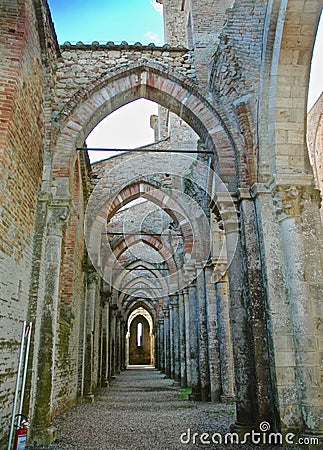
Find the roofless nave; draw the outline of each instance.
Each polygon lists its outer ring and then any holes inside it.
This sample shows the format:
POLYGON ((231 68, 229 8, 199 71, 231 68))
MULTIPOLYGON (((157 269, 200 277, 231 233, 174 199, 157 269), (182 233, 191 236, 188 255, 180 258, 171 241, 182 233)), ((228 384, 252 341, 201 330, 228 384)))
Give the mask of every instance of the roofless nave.
POLYGON ((192 388, 191 398, 202 401, 223 402, 235 399, 237 417, 232 429, 245 432, 267 421, 272 430, 322 436, 321 335, 319 300, 322 289, 319 200, 306 147, 306 102, 310 61, 321 4, 319 0, 296 1, 164 0, 166 47, 106 44, 58 44, 45 0, 20 0, 1 4, 4 91, 1 97, 2 184, 3 188, 1 238, 2 271, 1 278, 1 439, 6 443, 13 401, 21 324, 24 319, 34 323, 24 408, 31 420, 30 442, 46 445, 53 439, 52 419, 79 401, 92 400, 97 387, 105 385, 128 364, 153 364, 176 381, 192 388), (160 104, 158 117, 151 117, 157 140, 153 145, 90 165, 84 141, 100 120, 120 107, 142 97, 160 104))

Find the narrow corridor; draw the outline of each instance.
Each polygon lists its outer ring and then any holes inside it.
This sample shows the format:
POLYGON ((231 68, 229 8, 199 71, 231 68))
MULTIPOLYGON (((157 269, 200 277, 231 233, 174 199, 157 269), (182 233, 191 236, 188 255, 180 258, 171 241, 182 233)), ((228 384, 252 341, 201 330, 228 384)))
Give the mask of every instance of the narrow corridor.
POLYGON ((94 403, 84 403, 68 411, 57 419, 54 423, 58 430, 57 440, 48 447, 36 447, 41 449, 62 450, 135 450, 139 449, 160 450, 171 450, 200 448, 247 449, 271 449, 275 447, 248 444, 242 445, 228 445, 202 444, 200 439, 203 432, 212 435, 219 432, 222 436, 229 432, 229 427, 234 420, 234 404, 196 402, 187 400, 187 389, 173 385, 173 380, 167 379, 157 369, 134 366, 116 377, 109 388, 103 388, 98 391, 94 403), (198 433, 194 443, 193 433, 198 433))

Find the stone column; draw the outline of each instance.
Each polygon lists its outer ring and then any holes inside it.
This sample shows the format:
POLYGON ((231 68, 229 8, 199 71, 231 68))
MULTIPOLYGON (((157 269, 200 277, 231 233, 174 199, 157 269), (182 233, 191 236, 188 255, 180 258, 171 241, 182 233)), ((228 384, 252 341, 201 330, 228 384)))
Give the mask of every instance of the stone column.
POLYGON ((37 377, 35 381, 35 403, 33 420, 32 437, 33 442, 43 445, 49 445, 55 438, 55 431, 51 424, 51 399, 55 366, 55 349, 57 334, 57 326, 58 304, 63 235, 65 224, 69 214, 69 206, 64 202, 60 202, 62 203, 48 207, 47 219, 46 244, 44 258, 44 281, 45 285, 44 294, 44 298, 38 304, 42 306, 39 312, 39 344, 37 359, 37 377))
POLYGON ((85 359, 84 382, 83 401, 90 402, 94 402, 94 396, 93 391, 95 387, 96 380, 94 362, 95 356, 95 326, 96 304, 98 293, 98 283, 99 277, 96 272, 93 271, 87 274, 87 303, 86 326, 86 340, 85 359))
POLYGON ((180 344, 180 377, 182 386, 187 386, 187 380, 186 357, 186 328, 185 305, 185 301, 183 291, 179 295, 179 322, 180 344))
POLYGON ((275 399, 276 386, 272 377, 271 364, 272 366, 271 356, 273 353, 272 342, 270 334, 268 305, 267 288, 262 264, 261 249, 257 219, 257 214, 254 201, 251 196, 249 189, 239 189, 240 210, 241 214, 240 219, 243 232, 244 256, 246 267, 245 266, 247 293, 246 291, 251 318, 249 318, 251 327, 252 337, 252 343, 254 351, 257 407, 257 422, 268 421, 276 430, 278 414, 275 399))
POLYGON ((116 360, 115 371, 116 375, 120 374, 121 372, 121 344, 122 346, 121 339, 121 314, 119 310, 118 309, 116 316, 116 335, 115 339, 116 345, 115 344, 116 352, 116 360))
POLYGON ((156 321, 155 330, 155 364, 154 364, 156 369, 160 370, 160 359, 159 361, 160 353, 160 326, 159 321, 156 321))
POLYGON ((208 356, 209 362, 210 384, 210 398, 211 402, 216 402, 220 401, 220 397, 222 392, 221 383, 220 350, 219 352, 219 335, 217 313, 215 286, 213 278, 213 264, 208 264, 205 269, 207 302, 207 315, 208 337, 208 356))
POLYGON ((232 338, 230 320, 229 292, 228 279, 226 272, 224 275, 222 269, 220 269, 221 273, 215 286, 216 288, 217 313, 219 342, 221 373, 221 384, 222 390, 221 397, 221 401, 225 402, 234 400, 235 396, 234 389, 234 368, 233 359, 232 338))
POLYGON ((116 304, 111 304, 110 311, 110 365, 110 377, 111 379, 115 378, 116 372, 116 324, 117 308, 118 308, 116 304))
MULTIPOLYGON (((199 309, 197 292, 196 285, 196 278, 188 284, 188 295, 189 317, 189 344, 190 366, 190 385, 192 389, 192 393, 190 395, 190 399, 195 400, 200 400, 201 398, 200 371, 199 373, 199 309)), ((191 281, 194 277, 192 275, 189 278, 191 281)))
POLYGON ((165 373, 165 356, 164 337, 164 316, 162 312, 159 317, 159 365, 159 370, 163 373, 165 373))
POLYGON ((187 287, 183 289, 184 304, 185 314, 185 339, 186 361, 186 370, 187 382, 187 386, 191 386, 191 380, 190 359, 190 333, 189 304, 189 300, 188 289, 187 287))
POLYGON ((257 418, 256 389, 255 367, 252 336, 251 333, 252 327, 251 318, 248 312, 249 304, 247 290, 248 284, 245 269, 245 263, 237 213, 231 197, 223 192, 217 195, 217 203, 220 207, 220 213, 224 226, 226 241, 227 256, 229 265, 228 271, 230 286, 230 316, 232 329, 235 375, 236 401, 236 410, 237 420, 233 428, 234 431, 245 431, 256 426, 257 418))
POLYGON ((208 338, 207 315, 206 287, 205 284, 205 275, 203 266, 197 263, 197 270, 199 274, 197 278, 197 291, 199 310, 199 369, 200 375, 201 397, 201 401, 209 401, 210 391, 209 365, 208 350, 208 338))
POLYGON ((89 262, 84 261, 82 272, 82 281, 83 289, 80 307, 80 319, 79 342, 79 350, 78 373, 78 387, 77 391, 78 395, 78 401, 82 402, 83 395, 84 389, 84 378, 85 364, 86 342, 86 322, 87 300, 87 273, 89 265, 89 262))
POLYGON ((169 312, 169 308, 166 306, 163 307, 164 319, 164 342, 165 368, 165 372, 166 376, 170 377, 171 372, 169 371, 171 370, 170 363, 170 329, 169 312))
POLYGON ((180 339, 179 308, 178 295, 171 295, 171 302, 173 310, 173 329, 174 351, 174 379, 176 383, 180 384, 180 339))
POLYGON ((170 376, 173 380, 174 378, 175 365, 174 350, 174 312, 172 304, 170 300, 169 305, 169 324, 170 354, 170 376))
MULTIPOLYGON (((284 183, 280 180, 275 180, 273 187, 273 196, 277 219, 280 225, 281 235, 281 241, 284 263, 284 269, 290 313, 290 326, 292 330, 295 353, 295 374, 297 378, 297 386, 305 434, 318 436, 323 439, 323 411, 322 402, 323 388, 320 379, 321 365, 320 330, 319 324, 322 320, 319 309, 320 295, 322 291, 322 262, 319 266, 319 246, 321 230, 317 205, 319 201, 317 193, 313 188, 311 177, 296 177, 297 185, 289 184, 290 180, 284 183)), ((283 403, 282 393, 280 389, 280 399, 283 403)), ((285 359, 289 356, 285 348, 285 359)), ((277 381, 281 383, 282 373, 277 381)))
POLYGON ((110 306, 108 299, 105 295, 102 300, 102 347, 101 353, 102 357, 101 380, 101 386, 106 387, 109 385, 109 326, 109 320, 110 322, 109 313, 110 306))

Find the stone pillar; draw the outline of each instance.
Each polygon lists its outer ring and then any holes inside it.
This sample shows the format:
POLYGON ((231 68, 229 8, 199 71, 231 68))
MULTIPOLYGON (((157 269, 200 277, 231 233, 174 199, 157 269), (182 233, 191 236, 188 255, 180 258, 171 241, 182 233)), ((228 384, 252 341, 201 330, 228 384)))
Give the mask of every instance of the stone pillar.
POLYGON ((45 281, 44 298, 39 303, 41 309, 39 312, 39 341, 41 344, 38 349, 37 362, 37 377, 35 381, 35 403, 33 421, 33 425, 31 431, 31 435, 33 442, 43 445, 49 445, 55 438, 55 431, 51 424, 51 399, 55 366, 55 349, 57 334, 57 325, 58 303, 62 247, 62 243, 64 227, 69 214, 69 207, 62 202, 60 205, 49 206, 47 218, 46 245, 44 259, 44 283, 45 281))
POLYGON ((187 386, 191 386, 191 379, 190 358, 190 325, 189 304, 189 300, 188 289, 187 287, 183 289, 184 304, 185 316, 185 341, 186 363, 186 368, 187 386))
POLYGON ((86 342, 86 323, 87 301, 87 274, 89 263, 84 261, 82 272, 82 280, 83 289, 80 307, 80 319, 79 342, 79 350, 78 373, 78 387, 77 391, 78 397, 78 401, 82 403, 84 388, 84 380, 85 364, 86 342))
POLYGON ((166 306, 163 307, 164 317, 164 342, 165 368, 165 372, 166 376, 170 377, 171 374, 170 369, 171 371, 170 362, 170 327, 169 312, 169 308, 166 306))
POLYGON ((249 320, 251 327, 252 345, 254 350, 256 389, 257 411, 257 422, 268 421, 274 429, 277 429, 278 412, 275 402, 276 385, 272 377, 271 364, 272 366, 271 356, 273 352, 270 327, 268 327, 269 319, 268 303, 266 282, 264 277, 261 254, 261 245, 259 237, 256 208, 249 189, 239 189, 240 211, 241 226, 243 231, 243 236, 246 282, 247 290, 246 294, 250 312, 249 320))
POLYGON ((170 300, 169 307, 169 329, 170 349, 170 376, 173 380, 174 378, 175 367, 174 346, 174 312, 172 304, 170 300))
POLYGON ((209 369, 208 348, 208 338, 207 315, 207 306, 206 295, 205 276, 204 269, 201 265, 197 264, 197 269, 199 273, 197 280, 197 292, 199 311, 198 315, 199 317, 199 367, 200 377, 201 397, 201 401, 209 401, 210 389, 209 369))
MULTIPOLYGON (((322 320, 319 309, 320 295, 322 291, 322 264, 319 268, 319 246, 321 230, 317 205, 319 201, 317 191, 313 189, 311 177, 308 181, 305 177, 296 177, 295 185, 276 180, 273 186, 273 196, 277 219, 280 225, 281 235, 281 242, 284 264, 284 270, 290 314, 290 327, 292 331, 295 350, 295 374, 297 378, 297 386, 305 434, 318 436, 323 439, 323 411, 322 402, 323 388, 320 379, 321 366, 320 329, 319 324, 322 320), (316 273, 312 273, 315 266, 316 273)), ((283 404, 283 398, 280 390, 280 400, 283 404)), ((289 354, 285 350, 285 360, 289 354)), ((282 375, 280 375, 278 382, 280 383, 282 375)))
POLYGON ((164 337, 164 317, 163 313, 161 313, 159 319, 159 370, 163 373, 165 373, 165 356, 164 337))
POLYGON ((154 366, 155 368, 156 364, 156 335, 155 330, 153 325, 152 328, 150 330, 150 341, 151 355, 150 364, 154 366))
POLYGON ((126 369, 125 356, 125 322, 123 317, 121 317, 120 322, 120 370, 123 371, 126 369))
POLYGON ((160 330, 160 326, 159 321, 156 321, 155 330, 155 364, 154 364, 156 369, 160 370, 160 330))
POLYGON ((208 337, 208 355, 209 363, 210 385, 210 398, 211 402, 219 402, 222 391, 221 384, 221 370, 220 363, 219 340, 219 335, 217 313, 215 286, 213 278, 213 264, 208 264, 205 269, 207 302, 207 315, 208 337))
POLYGON ((107 298, 103 297, 102 308, 102 348, 101 353, 102 357, 101 372, 101 386, 106 388, 109 384, 109 327, 109 323, 110 319, 109 316, 109 312, 110 306, 107 298))
POLYGON ((252 327, 251 318, 248 312, 249 304, 247 292, 246 293, 248 284, 245 271, 245 264, 243 250, 236 209, 231 197, 223 192, 217 195, 217 202, 220 207, 220 213, 224 226, 226 241, 227 256, 229 265, 228 271, 230 286, 230 316, 232 329, 235 375, 236 403, 236 413, 237 419, 233 429, 235 431, 245 431, 256 426, 257 418, 256 389, 255 367, 252 336, 251 333, 252 327))
POLYGON ((229 302, 229 290, 227 273, 222 276, 223 272, 220 268, 221 275, 216 277, 218 280, 215 286, 216 288, 217 314, 219 342, 221 373, 221 384, 222 390, 221 397, 221 401, 225 402, 234 400, 235 395, 234 390, 234 368, 233 359, 232 338, 230 321, 229 302))
POLYGON ((116 346, 115 344, 116 352, 115 374, 117 375, 121 373, 121 344, 122 346, 121 339, 121 314, 119 310, 118 309, 116 316, 116 333, 115 338, 116 346))
POLYGON ((186 356, 186 329, 185 306, 185 301, 183 291, 179 295, 179 330, 180 338, 179 336, 180 346, 179 350, 180 354, 180 380, 182 386, 186 386, 187 384, 186 356))
POLYGON ((196 280, 192 274, 189 278, 190 280, 194 279, 188 286, 189 319, 189 340, 190 362, 190 379, 192 391, 190 395, 190 400, 201 400, 201 387, 200 383, 199 360, 199 309, 197 291, 196 284, 196 280))
POLYGON ((98 283, 99 277, 96 272, 93 271, 87 274, 87 303, 86 326, 86 338, 85 359, 84 382, 83 400, 89 402, 94 402, 94 395, 93 393, 97 377, 95 373, 94 362, 95 356, 95 323, 96 307, 98 292, 98 283))
POLYGON ((116 304, 111 304, 110 311, 110 365, 110 379, 111 379, 115 378, 116 372, 116 324, 117 308, 118 308, 116 304))
POLYGON ((180 384, 180 339, 179 308, 178 295, 171 295, 171 303, 173 311, 173 330, 174 352, 174 379, 176 383, 180 384))

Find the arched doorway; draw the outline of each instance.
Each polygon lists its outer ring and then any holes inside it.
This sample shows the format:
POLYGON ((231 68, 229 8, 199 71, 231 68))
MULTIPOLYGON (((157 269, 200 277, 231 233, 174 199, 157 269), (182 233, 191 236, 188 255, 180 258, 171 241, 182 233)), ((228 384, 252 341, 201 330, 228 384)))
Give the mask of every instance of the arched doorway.
POLYGON ((126 345, 126 366, 131 365, 154 365, 155 357, 155 342, 153 322, 152 318, 148 311, 144 307, 139 307, 130 314, 127 324, 126 345))
POLYGON ((147 365, 151 363, 151 355, 150 334, 149 325, 147 320, 143 316, 139 315, 132 322, 130 327, 129 346, 129 365, 147 365))

